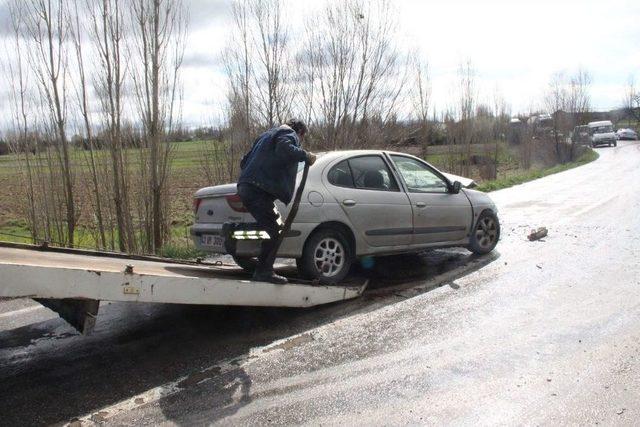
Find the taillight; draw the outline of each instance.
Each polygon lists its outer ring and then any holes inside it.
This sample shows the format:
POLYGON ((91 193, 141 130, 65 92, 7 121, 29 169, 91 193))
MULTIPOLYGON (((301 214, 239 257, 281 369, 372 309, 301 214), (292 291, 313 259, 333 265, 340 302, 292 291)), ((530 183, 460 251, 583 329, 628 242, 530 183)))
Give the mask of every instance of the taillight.
POLYGON ((245 208, 239 195, 235 194, 233 195, 229 195, 225 197, 229 206, 235 211, 238 212, 247 212, 246 208, 245 208))
POLYGON ((202 201, 202 199, 200 198, 194 198, 193 200, 193 204, 194 214, 197 214, 198 212, 199 207, 202 201))

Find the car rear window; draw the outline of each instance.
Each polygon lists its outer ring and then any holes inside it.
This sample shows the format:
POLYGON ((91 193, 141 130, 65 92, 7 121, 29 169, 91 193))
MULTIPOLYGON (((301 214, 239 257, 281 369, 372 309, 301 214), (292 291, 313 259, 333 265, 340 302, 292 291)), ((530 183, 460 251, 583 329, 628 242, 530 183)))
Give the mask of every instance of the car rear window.
POLYGON ((352 158, 348 160, 354 182, 357 189, 364 189, 386 191, 399 191, 398 185, 381 157, 376 155, 362 156, 352 158))
POLYGON ((385 191, 399 191, 398 185, 381 157, 376 155, 370 155, 368 156, 360 156, 342 161, 331 168, 327 176, 328 180, 332 185, 349 188, 385 191))
POLYGON ((353 179, 349 165, 347 160, 344 160, 336 165, 329 171, 328 176, 328 181, 332 184, 337 186, 344 187, 353 188, 354 184, 353 179))

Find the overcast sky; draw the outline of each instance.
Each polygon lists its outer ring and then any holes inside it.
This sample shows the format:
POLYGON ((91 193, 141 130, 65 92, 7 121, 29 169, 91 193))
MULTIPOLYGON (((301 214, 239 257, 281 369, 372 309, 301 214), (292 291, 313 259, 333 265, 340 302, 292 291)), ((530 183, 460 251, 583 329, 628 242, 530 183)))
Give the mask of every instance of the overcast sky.
MULTIPOLYGON (((539 0, 535 1, 501 0, 477 1, 463 0, 430 1, 412 0, 396 0, 400 24, 399 42, 418 51, 430 64, 433 83, 433 94, 436 107, 444 108, 452 103, 451 95, 458 65, 467 59, 471 60, 478 73, 478 87, 488 100, 497 88, 511 105, 514 112, 525 111, 539 106, 542 93, 552 73, 563 70, 570 74, 581 66, 590 72, 593 81, 591 90, 593 106, 598 109, 612 109, 620 106, 627 80, 632 76, 640 84, 640 0, 581 1, 573 0, 539 0)), ((224 79, 217 58, 229 28, 229 1, 191 0, 190 4, 193 23, 185 70, 186 96, 185 114, 196 121, 218 115, 224 92, 224 79)), ((295 10, 289 12, 294 25, 304 10, 316 11, 317 1, 295 1, 295 10)))
MULTIPOLYGON (((570 73, 581 67, 591 72, 593 81, 591 90, 593 107, 603 110, 619 107, 628 80, 632 75, 640 85, 640 0, 581 1, 573 0, 538 0, 534 1, 504 0, 451 0, 442 1, 392 0, 399 14, 400 30, 398 42, 410 49, 416 49, 431 66, 434 103, 439 110, 453 104, 452 93, 458 65, 469 58, 478 72, 478 86, 485 99, 489 101, 497 87, 515 112, 524 112, 539 106, 543 91, 552 73, 563 70, 570 73)), ((225 78, 220 62, 220 55, 230 29, 230 0, 184 0, 190 9, 191 21, 189 42, 185 54, 184 71, 185 93, 184 120, 190 125, 220 120, 224 94, 225 78)), ((319 1, 290 1, 287 13, 294 33, 304 17, 316 13, 319 1)), ((6 0, 0 0, 0 15, 6 12, 6 0)))

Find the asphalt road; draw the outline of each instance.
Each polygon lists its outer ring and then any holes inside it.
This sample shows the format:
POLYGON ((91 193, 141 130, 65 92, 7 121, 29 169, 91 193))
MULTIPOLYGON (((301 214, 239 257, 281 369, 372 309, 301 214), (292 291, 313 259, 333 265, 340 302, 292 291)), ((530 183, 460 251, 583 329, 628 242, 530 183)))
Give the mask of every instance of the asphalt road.
POLYGON ((0 302, 0 425, 107 423, 117 425, 174 424, 405 424, 637 424, 640 414, 640 205, 640 143, 620 142, 617 148, 599 147, 600 159, 585 166, 491 194, 499 207, 503 233, 496 255, 477 259, 462 251, 436 251, 421 257, 394 257, 377 261, 371 290, 359 300, 308 310, 242 309, 131 304, 103 304, 94 335, 81 337, 51 312, 25 300, 0 302), (546 226, 550 235, 541 241, 529 242, 526 237, 531 228, 546 226))

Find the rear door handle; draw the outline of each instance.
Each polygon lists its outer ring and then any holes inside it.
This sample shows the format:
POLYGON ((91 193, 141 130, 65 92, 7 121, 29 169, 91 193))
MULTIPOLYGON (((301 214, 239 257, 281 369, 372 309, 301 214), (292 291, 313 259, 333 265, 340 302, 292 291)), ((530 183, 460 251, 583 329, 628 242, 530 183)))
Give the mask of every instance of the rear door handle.
POLYGON ((426 203, 424 202, 416 202, 415 206, 421 208, 426 207, 426 203))
POLYGON ((347 199, 343 200, 343 205, 348 206, 352 206, 356 205, 356 201, 351 199, 347 199))

